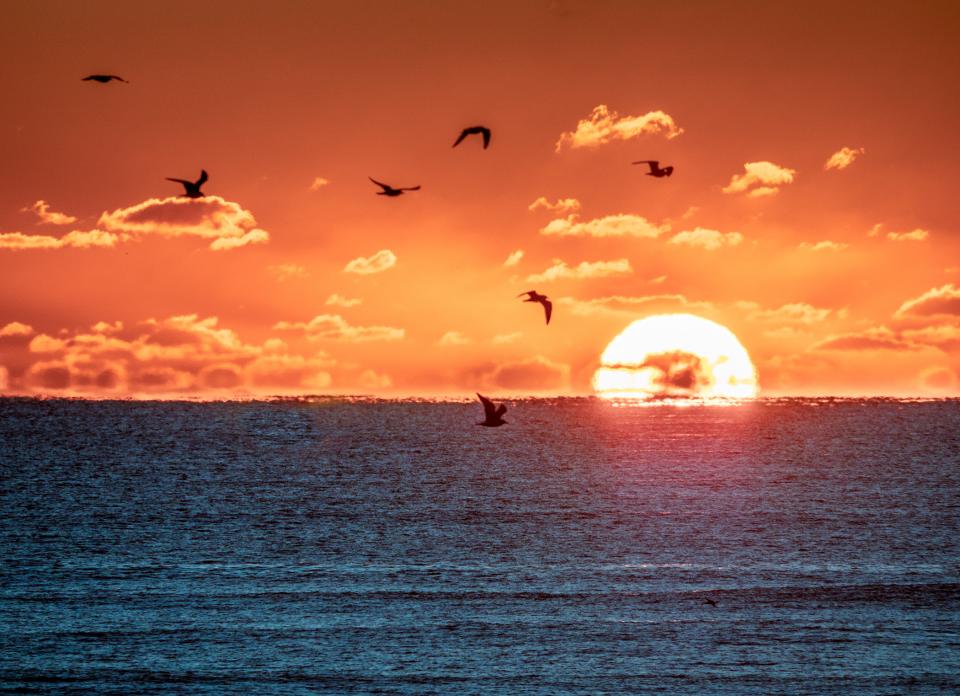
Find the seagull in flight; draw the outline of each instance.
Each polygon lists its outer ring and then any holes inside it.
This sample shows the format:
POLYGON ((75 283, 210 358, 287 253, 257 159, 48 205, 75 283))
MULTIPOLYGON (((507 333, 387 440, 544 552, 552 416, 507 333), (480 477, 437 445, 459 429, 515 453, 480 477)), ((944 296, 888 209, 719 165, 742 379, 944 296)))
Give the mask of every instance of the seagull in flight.
POLYGON ((494 403, 489 399, 477 393, 477 395, 484 407, 485 420, 477 425, 488 427, 498 427, 507 423, 502 417, 506 413, 507 409, 502 403, 499 407, 495 407, 494 403))
POLYGON ((552 303, 546 295, 540 294, 533 290, 519 294, 518 297, 528 296, 523 302, 538 302, 543 306, 545 313, 546 324, 550 323, 552 312, 552 303))
POLYGON ((489 128, 482 126, 474 126, 472 127, 464 128, 452 147, 456 147, 461 142, 468 136, 474 134, 482 134, 483 140, 483 148, 487 149, 490 143, 491 136, 491 132, 489 128))
POLYGON ((104 84, 113 81, 119 81, 124 83, 128 83, 128 81, 117 75, 101 74, 93 74, 82 78, 82 81, 94 81, 104 84))
POLYGON ((643 160, 634 162, 631 164, 649 164, 650 170, 646 175, 658 178, 667 177, 671 176, 674 170, 674 166, 668 166, 661 168, 659 165, 659 161, 655 160, 643 160))
POLYGON ((199 198, 204 197, 205 194, 200 190, 202 186, 208 179, 208 175, 205 170, 201 170, 200 178, 196 182, 192 182, 187 180, 175 178, 165 178, 167 180, 179 183, 183 185, 185 189, 184 197, 193 198, 199 198))
POLYGON ((372 182, 383 189, 375 195, 382 195, 390 197, 396 197, 401 195, 406 191, 416 191, 420 189, 420 185, 413 187, 398 187, 396 188, 375 180, 370 177, 368 177, 372 182))

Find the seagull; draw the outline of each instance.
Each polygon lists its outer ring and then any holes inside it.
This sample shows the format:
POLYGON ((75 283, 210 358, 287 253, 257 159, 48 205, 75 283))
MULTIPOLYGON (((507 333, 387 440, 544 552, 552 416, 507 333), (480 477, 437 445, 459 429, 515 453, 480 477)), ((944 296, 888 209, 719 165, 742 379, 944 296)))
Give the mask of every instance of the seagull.
POLYGON ((714 600, 710 598, 705 598, 704 602, 702 603, 705 605, 709 605, 715 607, 717 607, 717 602, 714 600))
POLYGON ((483 138, 483 148, 487 149, 489 145, 491 137, 491 132, 489 128, 482 126, 474 126, 472 127, 464 128, 452 147, 455 147, 469 135, 476 134, 482 134, 483 138))
POLYGON ((382 195, 390 197, 396 197, 401 195, 406 191, 416 191, 420 189, 420 185, 413 187, 401 187, 395 188, 375 180, 370 177, 368 177, 372 182, 383 189, 380 193, 378 191, 376 195, 382 195))
POLYGON ((670 177, 674 169, 674 166, 668 166, 661 168, 659 165, 659 161, 655 160, 642 160, 633 162, 632 164, 648 164, 650 168, 650 172, 647 172, 646 175, 661 178, 665 176, 670 177))
POLYGON ((167 178, 167 180, 179 183, 183 185, 185 189, 184 197, 193 198, 197 198, 204 197, 205 194, 200 190, 201 186, 208 180, 208 175, 205 170, 201 170, 201 174, 199 178, 196 182, 174 178, 167 178))
POLYGON ((495 407, 492 401, 478 393, 477 395, 483 405, 485 414, 485 420, 477 425, 489 427, 497 427, 506 424, 502 417, 506 413, 507 409, 502 403, 499 407, 495 407))
POLYGON ((83 78, 82 81, 95 81, 104 84, 113 81, 118 81, 128 83, 128 81, 117 75, 97 74, 93 74, 83 78))
POLYGON ((537 302, 543 305, 545 313, 546 324, 549 324, 552 313, 552 303, 546 295, 540 294, 533 290, 519 294, 517 297, 528 296, 523 302, 537 302))

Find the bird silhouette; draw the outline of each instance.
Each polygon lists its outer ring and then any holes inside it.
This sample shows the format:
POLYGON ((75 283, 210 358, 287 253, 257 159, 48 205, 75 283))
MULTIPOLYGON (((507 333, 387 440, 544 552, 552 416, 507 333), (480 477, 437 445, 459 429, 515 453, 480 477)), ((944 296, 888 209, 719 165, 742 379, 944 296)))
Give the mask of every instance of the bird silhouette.
POLYGON ((489 427, 498 427, 507 423, 502 417, 506 413, 507 409, 502 403, 499 407, 495 407, 494 403, 487 398, 477 393, 477 395, 481 402, 484 408, 485 418, 483 422, 478 423, 478 425, 489 427))
POLYGON ((393 187, 368 177, 372 182, 383 189, 375 195, 382 195, 390 197, 396 197, 401 195, 406 191, 416 191, 420 189, 420 185, 413 187, 393 187))
POLYGON ((517 297, 528 296, 523 302, 538 302, 543 306, 545 313, 546 324, 550 323, 552 312, 552 303, 546 295, 540 294, 533 290, 519 294, 517 297))
POLYGON ((472 127, 464 128, 452 147, 456 147, 461 142, 468 136, 474 134, 482 134, 483 140, 483 148, 487 149, 489 145, 491 137, 491 132, 489 128, 482 126, 474 126, 472 127))
POLYGON ((709 605, 714 607, 718 606, 716 601, 710 598, 705 598, 704 602, 702 603, 705 605, 709 605))
POLYGON ((167 180, 179 183, 183 185, 185 189, 184 197, 193 198, 197 198, 204 197, 205 194, 200 190, 202 186, 208 179, 208 175, 205 170, 201 170, 200 178, 196 182, 192 182, 187 180, 175 178, 165 178, 167 180))
POLYGON ((82 81, 94 81, 104 84, 113 81, 118 81, 128 83, 128 81, 117 75, 99 74, 93 74, 82 78, 82 81))
POLYGON ((659 161, 655 160, 643 160, 634 162, 631 164, 648 164, 651 170, 645 174, 647 175, 659 178, 671 176, 674 170, 674 166, 668 166, 661 168, 659 165, 659 161))

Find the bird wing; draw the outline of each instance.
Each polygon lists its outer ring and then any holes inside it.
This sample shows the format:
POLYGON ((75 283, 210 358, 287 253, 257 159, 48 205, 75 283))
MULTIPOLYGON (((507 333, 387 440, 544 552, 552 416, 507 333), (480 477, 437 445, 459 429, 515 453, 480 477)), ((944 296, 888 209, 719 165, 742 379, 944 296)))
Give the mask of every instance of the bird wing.
POLYGON ((384 189, 384 191, 391 190, 392 187, 388 185, 373 179, 371 179, 373 178, 368 176, 368 180, 369 179, 374 183, 384 189))
POLYGON ((415 191, 420 190, 421 187, 422 186, 418 185, 414 187, 405 187, 397 189, 397 190, 404 191, 415 191))
POLYGON ((496 411, 495 407, 492 401, 485 397, 477 393, 477 395, 481 402, 484 408, 486 418, 491 419, 495 415, 496 411))
POLYGON ((484 149, 487 149, 490 143, 491 137, 491 133, 490 129, 484 127, 481 131, 483 138, 483 145, 484 149))
POLYGON ((659 166, 659 161, 655 160, 643 160, 639 161, 636 161, 631 164, 648 164, 651 172, 656 172, 659 166))
POLYGON ((95 75, 90 75, 85 77, 80 81, 87 81, 96 80, 97 76, 95 75))
POLYGON ((517 298, 522 297, 525 295, 529 297, 537 293, 536 292, 536 291, 531 291, 522 292, 516 296, 517 298))
POLYGON ((166 178, 166 181, 167 180, 179 183, 185 186, 193 186, 193 182, 181 179, 175 178, 166 178))
POLYGON ((502 404, 496 409, 495 414, 498 418, 502 418, 502 416, 506 413, 507 409, 507 407, 503 404, 502 404))
POLYGON ((663 169, 663 170, 666 175, 667 176, 671 176, 673 171, 674 171, 674 167, 672 166, 668 166, 663 169))
POLYGON ((454 143, 452 147, 455 147, 467 137, 470 133, 470 129, 464 129, 454 143))
POLYGON ((201 170, 201 174, 199 179, 197 180, 196 185, 198 187, 202 186, 208 179, 208 175, 205 170, 201 170))
POLYGON ((550 323, 552 312, 552 302, 547 299, 543 299, 541 302, 545 310, 546 324, 550 323))
POLYGON ((108 78, 117 80, 122 82, 127 83, 128 81, 121 77, 116 75, 107 75, 108 78))

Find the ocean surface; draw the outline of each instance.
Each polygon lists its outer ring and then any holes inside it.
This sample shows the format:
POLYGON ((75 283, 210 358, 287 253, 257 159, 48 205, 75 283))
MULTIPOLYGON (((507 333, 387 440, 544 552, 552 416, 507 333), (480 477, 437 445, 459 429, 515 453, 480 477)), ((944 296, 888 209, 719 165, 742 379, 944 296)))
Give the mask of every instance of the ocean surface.
POLYGON ((194 403, 0 399, 0 692, 87 694, 960 694, 960 401, 764 400, 732 406, 625 407, 594 399, 510 400, 504 428, 479 428, 479 403, 317 399, 294 401, 194 403))

